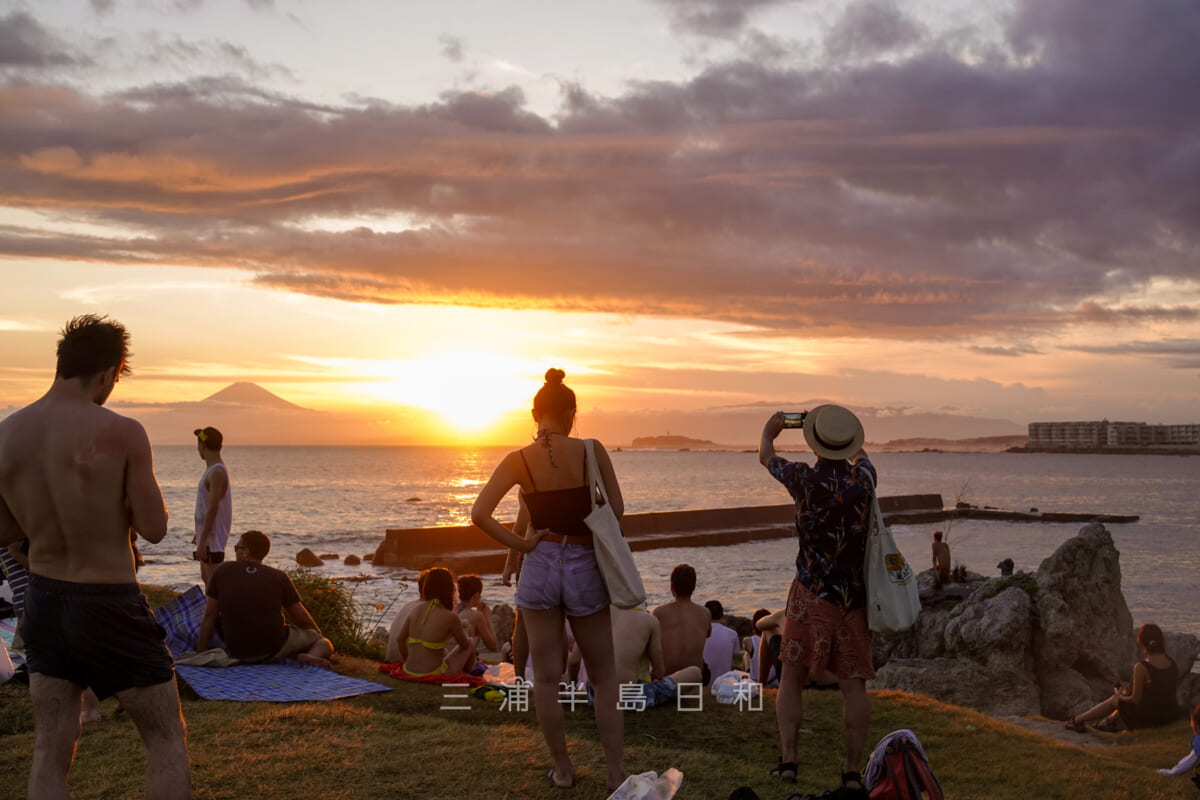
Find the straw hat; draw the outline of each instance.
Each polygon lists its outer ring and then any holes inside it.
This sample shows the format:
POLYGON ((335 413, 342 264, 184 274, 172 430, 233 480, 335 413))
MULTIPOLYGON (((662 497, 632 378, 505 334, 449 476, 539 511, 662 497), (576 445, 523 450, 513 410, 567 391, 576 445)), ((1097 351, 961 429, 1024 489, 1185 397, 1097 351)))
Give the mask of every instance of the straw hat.
POLYGON ((805 439, 812 451, 822 457, 835 460, 852 458, 861 448, 865 438, 862 424, 854 414, 841 406, 833 405, 821 405, 810 410, 807 415, 803 429, 805 439))

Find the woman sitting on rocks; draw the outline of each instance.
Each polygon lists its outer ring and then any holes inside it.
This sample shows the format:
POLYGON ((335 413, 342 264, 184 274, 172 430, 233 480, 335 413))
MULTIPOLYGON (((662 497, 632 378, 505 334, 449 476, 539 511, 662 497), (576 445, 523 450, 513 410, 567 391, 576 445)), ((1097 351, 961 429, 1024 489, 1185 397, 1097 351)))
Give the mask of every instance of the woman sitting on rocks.
POLYGON ((1067 720, 1066 728, 1079 732, 1085 732, 1085 723, 1095 720, 1103 720, 1094 726, 1096 730, 1115 732, 1125 728, 1132 729, 1162 726, 1175 721, 1180 714, 1176 699, 1177 665, 1165 652, 1165 638, 1161 629, 1155 624, 1146 624, 1139 629, 1137 640, 1147 657, 1134 665, 1132 686, 1127 695, 1120 686, 1114 688, 1113 695, 1082 714, 1067 720))

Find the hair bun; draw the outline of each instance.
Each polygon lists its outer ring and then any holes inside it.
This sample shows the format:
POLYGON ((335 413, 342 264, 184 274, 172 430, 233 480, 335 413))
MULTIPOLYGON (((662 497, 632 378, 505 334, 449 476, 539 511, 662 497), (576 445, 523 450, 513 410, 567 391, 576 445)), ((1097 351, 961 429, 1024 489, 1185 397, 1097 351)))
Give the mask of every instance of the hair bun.
POLYGON ((549 368, 545 374, 545 383, 551 385, 561 385, 565 377, 565 371, 558 368, 549 368))

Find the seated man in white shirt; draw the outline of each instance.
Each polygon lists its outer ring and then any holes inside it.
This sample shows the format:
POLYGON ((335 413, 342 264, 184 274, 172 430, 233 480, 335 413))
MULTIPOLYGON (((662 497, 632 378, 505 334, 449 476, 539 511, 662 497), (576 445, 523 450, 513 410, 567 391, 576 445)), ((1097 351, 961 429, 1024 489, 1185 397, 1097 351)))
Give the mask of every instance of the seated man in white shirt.
POLYGON ((730 671, 733 667, 733 657, 739 646, 739 637, 735 631, 721 622, 725 618, 723 606, 718 600, 710 600, 704 604, 712 619, 711 628, 703 649, 703 659, 708 668, 710 680, 730 671))

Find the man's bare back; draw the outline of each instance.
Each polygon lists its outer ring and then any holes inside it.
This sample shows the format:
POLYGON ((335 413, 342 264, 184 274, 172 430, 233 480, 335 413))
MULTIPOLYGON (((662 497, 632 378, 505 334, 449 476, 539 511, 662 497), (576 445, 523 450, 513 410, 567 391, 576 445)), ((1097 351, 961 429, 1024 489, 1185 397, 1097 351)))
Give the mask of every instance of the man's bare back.
POLYGON ((667 673, 672 673, 690 665, 703 669, 703 648, 711 627, 711 615, 707 609, 694 603, 689 598, 676 598, 671 602, 655 608, 653 613, 661 625, 663 654, 667 673))
POLYGON ((166 512, 153 471, 150 444, 140 423, 106 410, 78 392, 69 391, 72 381, 58 382, 39 400, 0 423, 0 544, 30 538, 30 572, 46 577, 79 583, 134 583, 135 573, 128 532, 131 526, 150 542, 159 542, 166 534, 166 512))
POLYGON ((658 680, 669 674, 664 663, 660 622, 657 617, 640 609, 620 609, 614 608, 610 611, 613 636, 615 664, 618 683, 637 683, 643 663, 650 663, 653 680, 658 680))
POLYGON ((30 575, 21 632, 25 641, 35 725, 34 757, 27 786, 31 800, 67 797, 67 778, 76 748, 84 688, 92 688, 100 699, 115 693, 147 746, 146 796, 166 800, 190 798, 190 775, 184 728, 170 653, 136 583, 130 528, 156 544, 166 535, 166 513, 153 470, 149 440, 139 423, 101 408, 126 368, 128 337, 122 325, 89 314, 69 321, 59 342, 55 380, 45 396, 0 422, 0 547, 28 538, 30 575), (106 639, 91 636, 99 629, 106 639))

